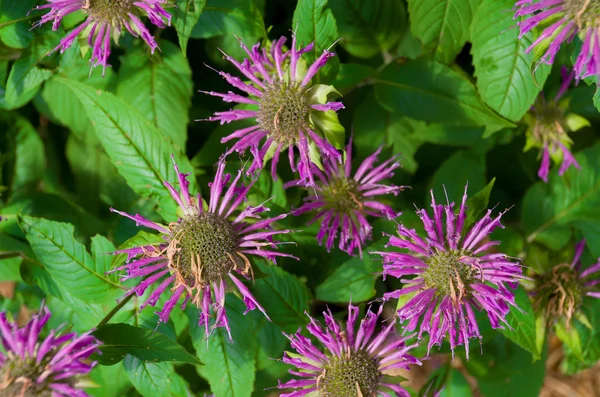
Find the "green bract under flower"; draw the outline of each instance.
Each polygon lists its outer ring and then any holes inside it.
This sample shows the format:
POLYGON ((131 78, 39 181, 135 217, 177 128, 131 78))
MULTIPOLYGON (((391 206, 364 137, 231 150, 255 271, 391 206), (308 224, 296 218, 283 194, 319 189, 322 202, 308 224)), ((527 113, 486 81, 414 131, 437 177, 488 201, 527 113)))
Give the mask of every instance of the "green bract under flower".
POLYGON ((317 386, 321 397, 364 397, 377 395, 378 388, 381 375, 378 364, 374 358, 364 350, 359 350, 338 356, 333 356, 324 367, 324 371, 317 381, 317 386))

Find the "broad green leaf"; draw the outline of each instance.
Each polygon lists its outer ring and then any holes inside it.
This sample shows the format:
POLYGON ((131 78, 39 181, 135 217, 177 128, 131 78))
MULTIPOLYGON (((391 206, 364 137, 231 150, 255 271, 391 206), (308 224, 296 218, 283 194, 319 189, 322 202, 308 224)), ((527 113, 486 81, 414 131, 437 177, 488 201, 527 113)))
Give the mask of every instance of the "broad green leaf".
POLYGON ((501 331, 505 336, 532 354, 535 359, 540 359, 542 353, 539 349, 536 337, 536 317, 531 302, 525 289, 519 286, 515 291, 515 302, 521 310, 511 306, 510 313, 506 316, 506 320, 513 330, 507 328, 501 331))
POLYGON ((91 302, 100 303, 112 299, 120 286, 96 270, 94 261, 83 245, 74 239, 73 235, 74 229, 72 225, 23 215, 19 220, 19 224, 37 257, 55 281, 76 298, 80 299, 85 302, 91 302))
POLYGON ((531 75, 534 54, 525 52, 534 40, 533 31, 519 38, 519 29, 513 28, 515 24, 512 13, 506 11, 514 7, 514 0, 482 0, 481 4, 475 14, 471 29, 472 45, 471 52, 475 69, 478 90, 486 104, 503 116, 512 121, 519 121, 532 105, 542 88, 551 68, 543 64, 536 73, 536 80, 531 75))
MULTIPOLYGON (((186 56, 187 50, 187 46, 192 30, 198 21, 207 2, 206 0, 176 0, 176 7, 174 10, 173 14, 174 25, 178 35, 180 48, 184 56, 186 56)), ((161 44, 161 50, 164 50, 161 44)))
POLYGON ((309 307, 310 293, 306 285, 295 276, 274 265, 266 265, 257 261, 256 265, 261 272, 267 275, 267 277, 255 280, 254 284, 250 286, 252 293, 265 309, 270 318, 286 332, 293 332, 297 330, 298 326, 306 323, 307 319, 304 313, 309 307))
POLYGON ((355 257, 342 264, 321 284, 316 289, 315 295, 317 299, 325 302, 346 303, 351 301, 354 303, 366 301, 372 298, 375 294, 375 281, 379 277, 381 270, 381 263, 378 261, 373 261, 368 253, 363 252, 363 258, 355 257))
MULTIPOLYGON (((328 6, 328 0, 299 0, 295 9, 292 23, 294 32, 296 33, 297 45, 314 43, 314 49, 302 57, 306 59, 309 65, 313 63, 323 52, 326 49, 332 49, 332 45, 340 38, 338 32, 335 19, 331 10, 328 6)), ((325 83, 333 79, 337 74, 339 67, 339 61, 337 57, 329 59, 326 65, 322 68, 314 79, 315 83, 325 83)))
POLYGON ((464 376, 458 369, 452 368, 449 373, 445 386, 439 395, 439 397, 470 397, 473 395, 469 384, 464 376))
POLYGON ((354 140, 358 156, 366 157, 374 152, 378 147, 382 145, 391 147, 393 153, 401 155, 401 163, 404 170, 412 174, 417 170, 418 165, 414 157, 422 142, 421 137, 427 129, 426 123, 409 118, 396 113, 390 113, 381 107, 375 98, 371 91, 355 110, 353 123, 354 129, 354 140))
POLYGON ((351 63, 340 64, 340 69, 335 79, 330 85, 334 86, 341 94, 345 94, 358 87, 357 86, 376 74, 376 70, 372 67, 364 65, 351 63))
POLYGON ((465 225, 464 229, 466 230, 477 221, 481 218, 488 208, 490 194, 495 182, 496 178, 494 177, 486 186, 475 194, 469 196, 466 203, 467 209, 467 216, 465 221, 465 225))
POLYGON ((33 33, 29 22, 32 18, 27 15, 34 7, 36 0, 21 0, 17 1, 11 0, 0 0, 0 39, 7 47, 23 49, 30 45, 33 38, 33 33))
POLYGON ((392 63, 385 67, 375 81, 375 93, 378 100, 389 111, 396 112, 415 119, 430 122, 466 126, 485 126, 487 136, 505 127, 512 127, 513 124, 494 113, 481 102, 473 85, 464 75, 457 72, 442 64, 425 60, 417 60, 404 63, 392 63))
MULTIPOLYGON (((437 203, 446 203, 447 197, 450 202, 461 203, 465 187, 468 182, 469 188, 469 192, 478 192, 486 186, 486 166, 484 157, 480 154, 471 151, 463 150, 458 150, 446 159, 435 172, 430 187, 434 192, 437 203)), ((429 191, 427 192, 425 203, 431 200, 429 191)))
POLYGON ((96 365, 90 374, 91 380, 101 387, 86 388, 85 392, 94 397, 112 397, 125 395, 125 390, 131 386, 131 384, 127 375, 120 366, 110 366, 96 365))
POLYGON ((266 33, 261 13, 256 0, 207 0, 205 7, 191 33, 191 37, 196 38, 208 38, 223 35, 240 35, 243 31, 245 40, 255 40, 261 37, 264 37, 266 33))
MULTIPOLYGON (((158 201, 161 215, 167 220, 175 220, 176 205, 164 183, 169 182, 176 185, 177 177, 169 155, 173 154, 181 172, 192 172, 192 167, 188 160, 181 152, 177 151, 168 138, 162 134, 138 112, 123 100, 110 93, 97 90, 78 82, 62 78, 56 78, 56 81, 65 85, 74 92, 84 106, 88 117, 94 121, 94 129, 98 138, 120 173, 134 191, 144 197, 152 197, 158 201)), ((197 192, 195 180, 190 178, 190 189, 197 192)))
POLYGON ((6 254, 9 252, 19 252, 26 258, 32 258, 35 256, 28 245, 24 242, 9 235, 0 234, 0 259, 0 280, 7 281, 22 281, 22 278, 20 274, 20 266, 23 259, 21 256, 12 257, 10 258, 2 257, 2 254, 6 254))
MULTIPOLYGON (((581 167, 581 171, 572 166, 562 177, 558 176, 556 170, 552 170, 548 183, 538 182, 529 189, 524 197, 522 211, 522 220, 527 236, 528 243, 535 241, 542 243, 552 250, 560 250, 570 239, 573 228, 582 231, 585 236, 590 234, 592 241, 597 241, 598 227, 600 220, 600 214, 597 210, 600 205, 600 143, 576 154, 576 158, 581 167)), ((590 249, 595 256, 600 256, 600 248, 596 245, 590 245, 590 249)))
POLYGON ((480 347, 474 345, 470 359, 464 363, 469 373, 477 379, 478 387, 483 397, 507 397, 538 396, 543 383, 545 375, 545 360, 547 353, 544 351, 542 360, 532 360, 531 354, 502 336, 498 335, 492 339, 484 341, 483 353, 479 355, 480 347))
POLYGON ((209 381, 212 393, 217 396, 228 397, 250 397, 252 393, 256 369, 256 341, 252 331, 250 319, 242 314, 244 310, 244 305, 239 299, 231 294, 226 294, 226 311, 233 341, 230 340, 226 330, 222 327, 217 328, 206 341, 204 328, 196 326, 198 319, 198 309, 187 310, 190 319, 192 340, 198 356, 206 366, 199 368, 199 373, 209 381))
POLYGON ((434 59, 444 63, 452 63, 468 39, 469 35, 469 30, 475 9, 476 2, 472 0, 408 0, 408 9, 410 17, 411 29, 413 35, 420 39, 426 49, 432 53, 434 59))
MULTIPOLYGON (((102 274, 106 274, 111 268, 111 264, 113 260, 113 256, 111 255, 116 249, 113 243, 105 237, 101 235, 95 235, 91 240, 91 252, 94 259, 95 265, 95 269, 98 273, 102 274)), ((115 280, 117 276, 111 275, 106 275, 111 279, 115 280)))
POLYGON ((6 86, 5 99, 6 109, 15 109, 21 107, 31 100, 37 93, 42 83, 52 76, 52 72, 48 69, 43 68, 38 65, 52 50, 55 46, 57 41, 56 37, 50 36, 51 40, 46 40, 44 37, 36 40, 13 64, 9 74, 6 86))
POLYGON ((119 72, 119 83, 117 87, 117 95, 137 110, 160 131, 171 139, 176 145, 177 150, 184 150, 187 137, 188 111, 190 107, 193 88, 191 70, 187 60, 176 46, 165 40, 159 42, 161 51, 149 58, 146 49, 140 47, 121 58, 121 66, 119 72))
POLYGON ((95 356, 95 360, 99 361, 102 365, 113 365, 119 362, 129 354, 146 363, 153 363, 165 361, 187 363, 195 365, 203 365, 200 361, 186 351, 184 347, 160 333, 156 333, 149 329, 136 327, 126 324, 118 323, 120 324, 108 324, 100 326, 92 334, 102 342, 100 349, 102 354, 95 356))
POLYGON ((180 375, 176 373, 171 363, 148 363, 131 356, 127 356, 123 362, 123 366, 127 375, 137 391, 144 397, 164 396, 175 397, 186 397, 190 396, 185 380, 180 375))
POLYGON ((402 36, 406 17, 406 11, 402 2, 394 0, 371 1, 367 0, 329 0, 329 5, 335 18, 340 35, 343 39, 340 43, 351 55, 361 58, 370 58, 380 53, 389 51, 402 36))

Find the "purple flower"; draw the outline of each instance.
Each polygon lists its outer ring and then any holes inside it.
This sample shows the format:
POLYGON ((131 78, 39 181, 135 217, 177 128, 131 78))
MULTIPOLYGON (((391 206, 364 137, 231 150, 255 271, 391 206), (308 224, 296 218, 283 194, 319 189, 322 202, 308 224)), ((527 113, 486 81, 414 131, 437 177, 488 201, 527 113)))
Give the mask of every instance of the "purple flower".
POLYGON ((600 271, 600 257, 597 263, 584 270, 581 269, 580 259, 585 248, 585 239, 576 245, 574 258, 571 263, 563 263, 555 266, 547 273, 535 276, 535 289, 533 290, 534 304, 545 311, 547 318, 549 322, 564 317, 568 327, 575 313, 580 309, 584 296, 600 298, 600 292, 596 289, 600 283, 600 279, 597 274, 592 278, 594 274, 600 271))
POLYGON ((263 168, 263 163, 271 158, 271 174, 276 179, 276 168, 281 152, 287 148, 290 166, 293 171, 299 173, 301 181, 309 186, 315 185, 311 170, 309 152, 311 146, 317 149, 324 158, 331 157, 341 162, 341 155, 326 137, 339 137, 340 132, 343 141, 343 130, 337 118, 336 111, 344 107, 340 102, 328 102, 329 95, 338 94, 333 87, 317 84, 311 86, 311 80, 334 54, 326 50, 308 69, 301 55, 312 50, 314 43, 300 49, 296 46, 296 38, 292 35, 292 46, 290 50, 284 50, 285 36, 273 43, 270 52, 256 44, 250 50, 240 41, 240 45, 248 55, 241 63, 224 53, 224 57, 242 73, 244 80, 224 72, 218 72, 229 84, 246 94, 207 92, 207 94, 220 97, 225 101, 245 105, 253 110, 232 109, 222 112, 216 112, 208 121, 219 121, 223 124, 242 119, 253 119, 257 122, 249 127, 238 130, 222 139, 222 143, 237 140, 227 151, 226 155, 236 152, 243 153, 249 148, 254 158, 247 172, 251 174, 263 168), (300 157, 296 164, 294 146, 298 149, 300 157))
POLYGON ((158 46, 154 38, 139 17, 142 14, 146 14, 152 24, 160 28, 165 28, 165 19, 170 26, 171 15, 163 9, 162 4, 167 4, 168 0, 47 0, 48 4, 37 6, 36 9, 51 9, 33 26, 38 27, 47 22, 52 21, 52 29, 56 31, 64 17, 72 13, 80 10, 87 14, 86 20, 68 34, 55 49, 63 53, 80 34, 87 35, 88 43, 92 50, 91 61, 93 67, 102 65, 104 75, 110 53, 111 36, 117 40, 124 28, 136 37, 142 37, 149 47, 152 53, 158 46))
MULTIPOLYGON (((351 149, 352 141, 346 147, 346 158, 344 163, 341 167, 334 159, 330 158, 323 161, 324 171, 320 170, 315 164, 311 163, 311 171, 317 178, 317 183, 313 191, 304 199, 305 203, 299 208, 291 212, 294 216, 313 210, 315 214, 311 222, 319 221, 321 225, 317 238, 320 244, 327 237, 326 247, 329 252, 334 243, 338 230, 341 230, 339 242, 339 248, 351 255, 357 248, 362 258, 362 248, 371 236, 372 228, 367 220, 366 216, 383 217, 393 219, 401 214, 394 211, 391 207, 376 200, 377 196, 390 193, 396 195, 405 187, 382 184, 382 180, 393 176, 393 170, 401 166, 395 155, 383 163, 376 165, 381 148, 365 159, 352 177, 351 163, 352 157, 351 149)), ((291 181, 286 186, 300 184, 302 181, 291 181)))
POLYGON ((51 317, 51 312, 43 305, 39 314, 35 314, 29 322, 23 327, 19 328, 17 324, 8 320, 5 312, 0 313, 0 339, 5 352, 0 351, 0 396, 17 396, 88 397, 78 384, 79 379, 88 374, 97 363, 89 360, 91 354, 98 351, 99 342, 88 332, 78 336, 74 333, 62 333, 56 329, 51 330, 45 339, 40 336, 42 329, 51 317))
POLYGON ((525 135, 527 140, 524 151, 534 147, 539 148, 542 158, 538 175, 544 182, 548 182, 551 160, 561 164, 558 173, 561 177, 571 165, 578 169, 581 168, 569 148, 572 144, 572 140, 568 137, 568 132, 576 130, 585 126, 590 126, 588 121, 573 113, 567 113, 568 101, 560 101, 573 79, 573 73, 569 73, 567 68, 563 67, 561 71, 562 75, 562 84, 553 100, 547 101, 543 93, 539 95, 535 103, 531 108, 530 112, 524 117, 529 127, 525 135))
POLYGON ((482 339, 475 317, 475 310, 485 310, 493 328, 511 328, 505 318, 512 304, 515 308, 514 294, 507 286, 515 289, 522 276, 521 266, 509 260, 505 254, 489 252, 491 247, 498 245, 500 241, 490 241, 486 238, 498 227, 503 228, 500 219, 504 212, 492 219, 490 210, 467 231, 465 227, 467 194, 466 189, 457 215, 454 210, 455 202, 438 206, 431 190, 433 218, 423 209, 416 211, 423 223, 427 238, 421 238, 414 229, 408 229, 400 223, 397 230, 399 237, 391 236, 387 245, 406 250, 405 252, 376 252, 384 257, 383 275, 397 277, 406 285, 402 289, 384 294, 384 300, 406 296, 407 302, 398 309, 397 314, 401 322, 408 321, 405 331, 413 331, 419 326, 419 339, 425 333, 429 333, 428 352, 435 345, 441 346, 442 341, 448 336, 452 352, 459 345, 465 345, 467 360, 469 353, 469 339, 476 337, 482 339))
POLYGON ((394 322, 387 325, 379 332, 375 332, 382 306, 376 314, 369 309, 356 331, 355 327, 359 308, 350 304, 348 308, 348 319, 345 327, 335 319, 330 311, 324 312, 325 327, 311 317, 306 329, 327 349, 325 353, 315 346, 310 339, 302 335, 299 329, 296 334, 286 335, 291 342, 291 346, 297 353, 285 352, 282 361, 298 368, 288 372, 298 378, 278 385, 278 389, 298 389, 292 392, 281 394, 281 397, 300 397, 315 392, 320 396, 392 396, 386 389, 390 389, 399 396, 410 397, 409 393, 399 385, 399 381, 394 381, 388 378, 398 369, 407 369, 410 364, 421 364, 417 359, 407 354, 415 345, 406 345, 407 338, 399 338, 394 331, 394 322))
POLYGON ((247 206, 238 212, 254 182, 246 186, 240 184, 241 170, 230 183, 231 175, 224 173, 225 163, 220 160, 214 180, 210 185, 210 196, 207 204, 203 209, 203 202, 199 194, 195 197, 191 196, 188 187, 187 174, 180 173, 175 163, 175 169, 178 176, 179 192, 166 181, 166 186, 182 211, 182 217, 167 226, 148 220, 138 214, 134 216, 112 209, 111 210, 136 221, 136 224, 157 230, 164 235, 165 243, 131 248, 115 252, 128 254, 128 263, 111 271, 126 269, 127 274, 124 279, 144 277, 141 282, 127 293, 142 295, 151 284, 157 285, 141 308, 149 304, 155 306, 160 296, 166 291, 170 297, 158 314, 160 321, 167 322, 171 312, 179 300, 183 297, 182 309, 191 300, 200 310, 199 326, 204 326, 207 337, 215 327, 225 327, 231 337, 225 310, 225 292, 227 281, 239 291, 247 308, 246 313, 257 308, 268 317, 265 311, 238 277, 251 278, 252 270, 248 255, 259 256, 275 262, 276 257, 295 257, 275 250, 279 243, 273 240, 273 236, 290 232, 290 230, 272 230, 273 223, 287 216, 283 214, 272 218, 261 219, 259 214, 270 210, 262 204, 256 207, 247 206), (211 311, 215 318, 214 324, 209 326, 211 311))
POLYGON ((600 75, 600 39, 598 30, 600 26, 598 21, 599 9, 595 1, 585 0, 520 0, 515 3, 515 18, 525 17, 518 22, 521 37, 539 25, 546 26, 540 36, 527 48, 527 52, 538 46, 544 46, 544 54, 540 61, 551 66, 561 45, 565 42, 571 42, 575 36, 579 35, 583 42, 581 50, 574 66, 577 79, 581 79, 590 76, 600 75))

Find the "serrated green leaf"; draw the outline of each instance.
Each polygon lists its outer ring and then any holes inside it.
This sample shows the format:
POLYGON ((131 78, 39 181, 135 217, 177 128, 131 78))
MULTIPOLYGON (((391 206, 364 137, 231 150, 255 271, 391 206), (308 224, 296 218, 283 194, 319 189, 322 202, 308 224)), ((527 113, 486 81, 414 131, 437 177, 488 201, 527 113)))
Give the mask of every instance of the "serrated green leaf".
MULTIPOLYGON (((303 56, 310 65, 322 54, 324 50, 330 48, 339 38, 336 22, 327 0, 299 0, 294 12, 293 21, 293 29, 296 33, 297 45, 314 43, 314 49, 303 56)), ((339 61, 336 57, 329 60, 314 78, 315 83, 324 83, 333 79, 337 74, 339 67, 339 61)))
POLYGON ((519 121, 535 101, 551 69, 548 65, 541 65, 536 72, 536 83, 530 73, 533 63, 533 54, 525 52, 534 40, 533 31, 520 38, 518 29, 512 29, 516 23, 511 13, 505 11, 514 7, 514 0, 483 0, 475 14, 471 28, 472 45, 471 52, 475 69, 478 90, 486 104, 503 116, 512 121, 519 121))
POLYGON ((406 10, 402 2, 394 0, 371 1, 367 0, 329 0, 329 5, 335 18, 340 36, 344 37, 340 43, 351 55, 361 58, 369 58, 381 52, 386 52, 392 48, 402 36, 406 17, 406 10))
POLYGON ((536 317, 531 303, 527 293, 520 285, 515 291, 515 302, 520 309, 519 310, 511 306, 509 314, 506 316, 506 320, 513 330, 507 329, 502 330, 502 333, 509 339, 531 353, 535 359, 540 359, 542 353, 537 342, 536 333, 536 317))
POLYGON ((95 269, 94 261, 83 245, 75 240, 73 236, 74 229, 72 225, 23 215, 19 220, 19 224, 37 257, 54 280, 69 291, 73 296, 85 302, 101 303, 114 298, 115 294, 121 287, 103 274, 98 273, 95 269))
MULTIPOLYGON (((116 249, 113 243, 105 237, 101 235, 95 235, 91 240, 91 252, 94 259, 95 265, 95 270, 100 274, 106 274, 111 268, 111 264, 113 260, 113 256, 111 255, 116 249)), ((114 280, 115 276, 109 276, 108 277, 114 280)))
MULTIPOLYGON (((156 199, 159 204, 159 212, 168 222, 176 219, 176 205, 164 183, 165 182, 176 183, 177 179, 170 156, 172 153, 181 171, 192 173, 193 169, 187 158, 181 152, 176 150, 172 143, 137 111, 124 101, 110 93, 94 89, 81 83, 63 78, 56 78, 57 82, 65 85, 74 92, 83 105, 89 118, 94 120, 94 129, 98 138, 120 173, 134 191, 144 197, 150 197, 156 199)), ((190 187, 192 191, 197 190, 195 180, 190 178, 190 187)))
MULTIPOLYGON (((207 2, 206 0, 176 0, 176 6, 173 17, 174 25, 178 35, 179 43, 183 55, 186 56, 187 50, 187 46, 192 30, 197 23, 207 2)), ((163 49, 161 44, 161 49, 163 49)))
POLYGON ((416 60, 403 63, 392 63, 386 66, 375 81, 375 94, 382 106, 390 111, 399 113, 415 119, 430 122, 466 126, 486 126, 486 134, 489 135, 505 127, 513 127, 513 124, 497 115, 479 100, 475 88, 467 78, 446 66, 432 61, 422 60, 416 60))
POLYGON ((187 137, 188 111, 191 105, 193 86, 190 66, 187 60, 176 46, 167 41, 161 40, 159 43, 161 52, 152 57, 148 56, 145 48, 139 48, 126 54, 121 60, 121 67, 119 71, 119 82, 116 94, 137 110, 160 131, 171 139, 178 151, 184 150, 187 137))
POLYGON ((244 305, 240 300, 231 294, 227 294, 225 299, 227 316, 229 321, 233 342, 229 340, 229 336, 223 327, 216 329, 206 341, 204 328, 195 326, 198 321, 198 310, 187 310, 190 319, 192 340, 198 356, 206 365, 199 369, 201 375, 207 379, 211 387, 211 391, 216 395, 224 397, 250 397, 252 393, 256 369, 256 341, 250 327, 251 323, 248 317, 243 315, 244 305))
POLYGON ((126 355, 130 355, 144 362, 153 363, 166 361, 186 363, 197 365, 202 365, 202 362, 186 351, 184 347, 160 333, 156 333, 149 329, 136 327, 126 324, 118 323, 120 324, 106 324, 99 327, 92 334, 103 343, 99 346, 102 354, 95 356, 95 360, 104 365, 113 365, 124 359, 126 355))
POLYGON ((375 280, 378 278, 381 271, 381 262, 373 261, 368 253, 364 252, 362 258, 355 257, 342 264, 321 284, 317 286, 315 295, 317 299, 325 302, 346 303, 351 302, 356 303, 366 301, 372 298, 375 294, 375 280))
POLYGON ((185 380, 180 375, 176 373, 171 363, 147 363, 131 356, 127 356, 123 362, 123 366, 127 375, 137 391, 144 397, 164 396, 175 397, 190 397, 185 380))
MULTIPOLYGON (((597 209, 600 205, 600 144, 595 145, 578 153, 575 156, 582 170, 572 167, 561 177, 557 175, 556 170, 551 172, 548 183, 538 182, 529 189, 524 197, 522 211, 522 220, 527 236, 528 243, 535 241, 542 243, 552 250, 560 250, 570 239, 573 228, 581 230, 585 235, 589 233, 592 240, 597 241, 596 237, 600 215, 597 209)), ((595 255, 600 255, 600 247, 589 245, 595 255)))
POLYGON ((304 313, 309 308, 310 293, 306 285, 299 280, 293 275, 276 266, 270 265, 266 265, 260 262, 256 262, 256 265, 260 271, 268 276, 254 281, 254 284, 249 286, 254 296, 263 306, 273 322, 281 326, 284 331, 288 332, 292 332, 296 331, 298 326, 306 324, 307 319, 304 313))
POLYGON ((468 39, 470 26, 475 9, 473 0, 408 0, 408 7, 412 33, 421 40, 425 49, 433 53, 433 58, 444 63, 452 63, 468 39))

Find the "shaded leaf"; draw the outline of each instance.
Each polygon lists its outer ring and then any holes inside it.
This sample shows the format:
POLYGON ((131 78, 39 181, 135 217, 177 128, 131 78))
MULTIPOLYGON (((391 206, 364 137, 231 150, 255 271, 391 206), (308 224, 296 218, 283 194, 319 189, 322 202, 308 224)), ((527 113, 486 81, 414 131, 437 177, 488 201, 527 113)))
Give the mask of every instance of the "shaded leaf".
POLYGON ((123 362, 123 366, 127 375, 137 391, 144 397, 164 396, 175 397, 187 397, 190 395, 187 389, 186 383, 182 377, 174 371, 172 363, 148 363, 131 356, 127 356, 123 362))
POLYGON ((379 276, 381 272, 381 263, 376 261, 374 262, 369 254, 364 252, 362 258, 354 257, 342 264, 321 284, 316 289, 316 298, 322 301, 340 303, 346 303, 351 301, 355 303, 366 301, 372 298, 375 294, 375 281, 379 276))
MULTIPOLYGON (((187 46, 192 30, 198 21, 206 4, 207 0, 176 0, 176 7, 173 14, 174 25, 178 35, 180 48, 185 57, 187 51, 187 46)), ((160 48, 164 50, 162 44, 160 48)))

